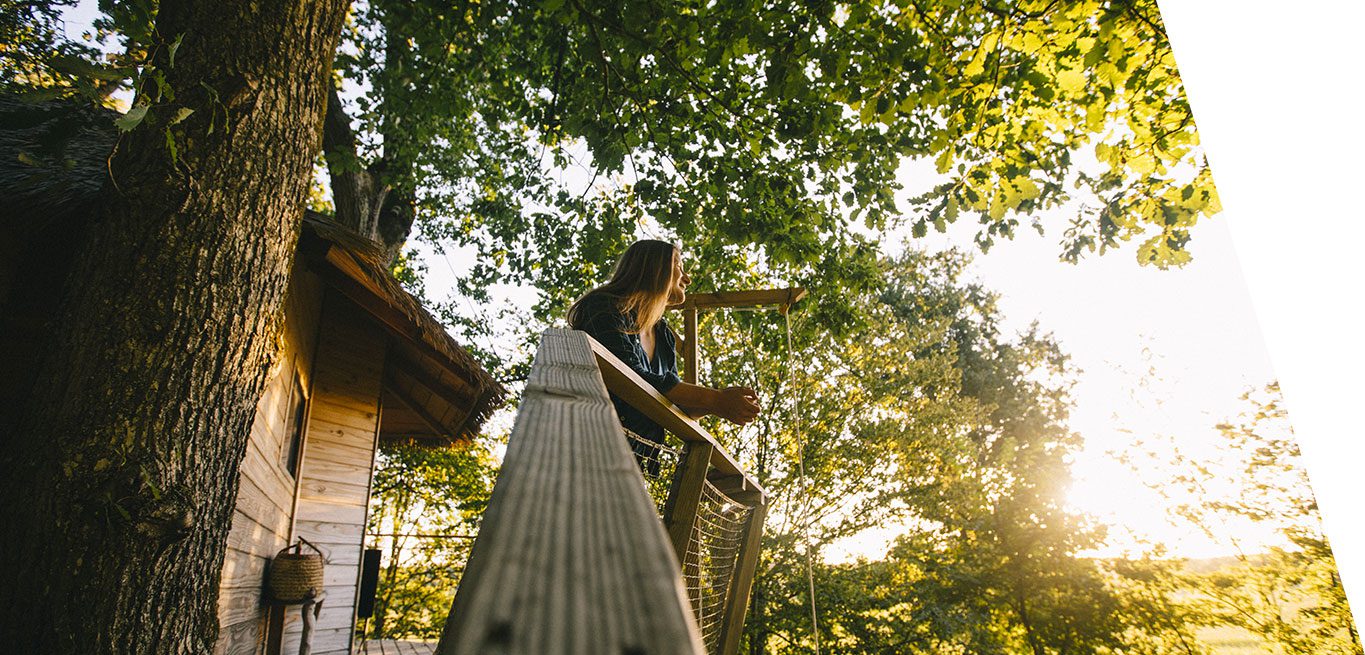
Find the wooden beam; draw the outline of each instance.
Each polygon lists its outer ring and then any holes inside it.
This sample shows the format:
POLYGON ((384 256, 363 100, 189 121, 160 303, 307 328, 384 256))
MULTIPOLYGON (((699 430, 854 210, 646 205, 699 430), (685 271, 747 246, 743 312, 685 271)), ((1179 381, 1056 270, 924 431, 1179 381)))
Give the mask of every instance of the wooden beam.
POLYGON ((470 392, 467 396, 457 391, 451 383, 440 380, 431 375, 400 355, 396 354, 389 358, 389 364, 392 370, 390 374, 395 372, 405 376, 455 408, 473 407, 479 400, 478 396, 474 394, 474 390, 466 381, 457 378, 456 384, 470 392))
POLYGON ((406 343, 453 375, 462 378, 470 373, 444 353, 424 340, 424 330, 406 314, 391 305, 369 285, 360 283, 344 270, 350 269, 359 270, 352 257, 333 245, 320 257, 314 270, 324 281, 367 312, 394 335, 403 339, 406 343))
POLYGON ((441 655, 488 653, 563 655, 646 653, 653 655, 702 655, 704 647, 669 539, 603 385, 586 333, 554 329, 544 332, 525 390, 501 469, 436 651, 441 655))
POLYGON ((748 521, 744 541, 737 556, 738 560, 736 569, 730 582, 728 595, 724 612, 725 621, 722 626, 719 655, 734 655, 738 651, 752 586, 758 562, 763 526, 766 516, 766 504, 761 504, 754 507, 748 521))
POLYGON ((689 294, 685 302, 678 307, 685 310, 690 308, 699 309, 710 309, 730 307, 756 307, 778 305, 791 305, 803 299, 807 294, 806 289, 799 287, 781 289, 734 291, 724 292, 689 294))
POLYGON ((728 474, 714 468, 708 475, 708 481, 714 486, 716 490, 738 503, 750 506, 767 502, 762 489, 757 489, 751 484, 747 475, 728 474))
POLYGON ((450 438, 450 430, 441 424, 439 420, 429 414, 419 403, 407 396, 395 382, 392 376, 392 372, 387 372, 383 379, 384 383, 383 390, 412 412, 425 424, 438 434, 446 438, 450 438))
POLYGON ((489 393, 486 389, 480 392, 453 434, 454 438, 458 438, 465 434, 471 421, 475 416, 477 410, 483 403, 489 393))
POLYGON ((607 349, 586 333, 582 333, 589 343, 607 389, 640 411, 653 421, 685 442, 707 442, 714 446, 711 465, 725 474, 741 476, 740 491, 756 491, 760 494, 765 494, 762 488, 705 429, 618 359, 607 349))

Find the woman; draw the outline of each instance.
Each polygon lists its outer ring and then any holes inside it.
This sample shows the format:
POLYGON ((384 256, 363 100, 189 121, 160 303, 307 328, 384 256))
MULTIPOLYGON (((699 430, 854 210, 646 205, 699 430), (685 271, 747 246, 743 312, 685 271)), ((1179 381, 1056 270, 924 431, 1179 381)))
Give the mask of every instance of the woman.
MULTIPOLYGON (((742 426, 750 421, 760 412, 755 391, 744 387, 711 388, 682 382, 677 372, 676 337, 663 318, 666 308, 682 304, 690 278, 684 270, 679 249, 669 242, 655 240, 643 240, 632 244, 620 258, 608 282, 590 291, 574 303, 569 311, 569 323, 573 328, 587 332, 672 402, 694 418, 712 413, 742 426)), ((648 442, 664 443, 663 428, 613 394, 612 399, 623 426, 648 442)), ((649 458, 657 453, 654 448, 641 444, 634 448, 638 457, 649 458)))

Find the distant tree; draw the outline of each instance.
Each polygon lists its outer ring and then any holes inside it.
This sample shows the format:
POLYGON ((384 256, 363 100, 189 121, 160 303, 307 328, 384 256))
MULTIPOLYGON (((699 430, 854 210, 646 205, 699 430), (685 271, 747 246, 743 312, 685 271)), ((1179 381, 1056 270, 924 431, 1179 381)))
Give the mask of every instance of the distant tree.
POLYGON ((1234 565, 1206 572, 1188 572, 1184 591, 1195 596, 1208 624, 1239 626, 1286 653, 1303 654, 1359 655, 1362 649, 1329 542, 1323 531, 1317 506, 1277 382, 1242 395, 1245 409, 1241 417, 1217 425, 1220 454, 1216 461, 1207 461, 1174 447, 1161 468, 1177 473, 1151 482, 1154 488, 1179 491, 1186 500, 1175 505, 1175 516, 1234 550, 1234 565), (1226 529, 1232 519, 1246 519, 1269 528, 1284 541, 1265 550, 1253 549, 1226 529))
POLYGON ((1101 533, 1063 506, 1069 476, 1065 458, 1079 442, 1065 427, 1068 368, 1055 342, 1035 329, 1013 338, 1002 334, 993 295, 964 278, 965 258, 958 254, 929 255, 912 251, 884 264, 883 286, 850 299, 859 319, 851 331, 837 332, 796 314, 791 372, 776 363, 787 360, 777 319, 741 313, 703 323, 711 375, 755 385, 772 406, 755 431, 717 430, 757 470, 773 501, 746 634, 749 653, 801 653, 813 648, 805 558, 811 553, 822 644, 839 653, 1005 652, 1035 654, 1101 652, 1130 643, 1121 603, 1104 568, 1077 553, 1098 543, 1101 533), (821 563, 819 552, 835 541, 877 526, 906 525, 886 559, 836 567, 821 563))
POLYGON ((369 541, 382 549, 387 559, 381 571, 374 613, 365 637, 373 639, 411 637, 433 639, 439 637, 472 543, 468 538, 477 533, 479 520, 486 507, 496 473, 494 458, 487 445, 477 441, 445 447, 387 444, 381 447, 373 481, 367 532, 374 536, 369 541))

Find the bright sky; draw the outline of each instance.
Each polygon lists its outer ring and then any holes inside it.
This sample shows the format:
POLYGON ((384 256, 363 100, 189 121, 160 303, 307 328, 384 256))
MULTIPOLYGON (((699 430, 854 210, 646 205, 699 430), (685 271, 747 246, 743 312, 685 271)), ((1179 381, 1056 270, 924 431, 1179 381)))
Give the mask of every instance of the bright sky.
MULTIPOLYGON (((1174 553, 1200 558, 1228 552, 1191 529, 1174 527, 1165 516, 1166 503, 1111 453, 1132 448, 1135 438, 1173 436, 1194 456, 1216 458, 1216 422, 1236 416, 1242 407, 1238 397, 1247 390, 1275 379, 1225 223, 1221 216, 1196 228, 1190 247, 1196 259, 1183 269, 1163 271, 1136 265, 1135 244, 1072 265, 1057 261, 1057 238, 1027 230, 977 256, 972 269, 985 286, 1001 294, 1000 307, 1008 329, 1023 330, 1033 321, 1054 334, 1081 372, 1073 392, 1072 429, 1083 436, 1086 444, 1073 463, 1075 482, 1068 500, 1074 509, 1092 514, 1102 521, 1166 543, 1174 553)), ((929 248, 953 245, 969 249, 975 225, 959 224, 946 235, 933 235, 922 241, 929 248)), ((1114 531, 1113 547, 1100 552, 1110 555, 1132 545, 1114 531)), ((1249 525, 1236 527, 1248 540, 1259 542, 1249 525)))

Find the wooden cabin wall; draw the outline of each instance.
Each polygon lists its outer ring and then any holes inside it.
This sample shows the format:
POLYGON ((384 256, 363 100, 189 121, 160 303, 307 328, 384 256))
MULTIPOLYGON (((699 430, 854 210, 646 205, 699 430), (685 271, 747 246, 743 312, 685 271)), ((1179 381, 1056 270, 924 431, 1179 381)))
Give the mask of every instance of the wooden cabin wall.
MULTIPOLYGON (((350 653, 358 582, 379 421, 381 383, 388 338, 366 313, 331 291, 324 300, 323 320, 314 372, 313 390, 294 534, 316 544, 328 555, 325 566, 326 596, 314 628, 311 652, 315 655, 332 655, 350 653)), ((299 608, 291 608, 287 617, 283 653, 298 652, 299 608)))
POLYGON ((218 606, 220 633, 214 653, 250 655, 261 651, 265 625, 262 605, 263 581, 269 559, 289 542, 296 480, 288 468, 290 425, 289 414, 296 375, 306 391, 310 386, 323 288, 316 276, 296 268, 287 295, 281 349, 275 371, 258 404, 240 474, 240 485, 223 567, 218 606))

